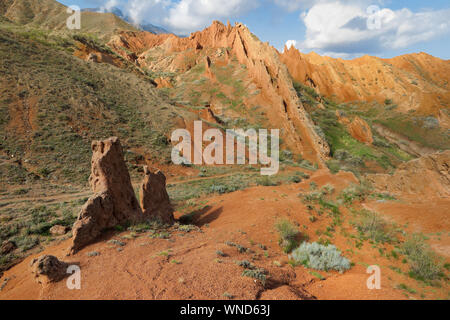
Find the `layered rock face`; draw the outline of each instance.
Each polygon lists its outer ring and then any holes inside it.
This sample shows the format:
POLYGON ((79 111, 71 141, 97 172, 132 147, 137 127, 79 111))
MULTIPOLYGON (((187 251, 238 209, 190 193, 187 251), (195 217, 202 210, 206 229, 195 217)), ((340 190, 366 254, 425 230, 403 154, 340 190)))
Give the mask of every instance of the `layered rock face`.
POLYGON ((93 141, 92 146, 93 152, 91 174, 89 181, 94 194, 83 207, 76 222, 73 227, 73 242, 69 252, 75 253, 98 238, 104 230, 128 222, 136 222, 143 218, 142 211, 139 205, 134 192, 126 165, 124 161, 122 149, 119 139, 115 137, 102 141, 93 141))
POLYGON ((284 50, 280 55, 280 59, 287 67, 294 80, 314 88, 323 95, 330 97, 334 95, 341 101, 376 101, 380 104, 384 104, 385 99, 391 99, 399 106, 398 110, 405 112, 415 110, 423 114, 438 115, 440 110, 450 103, 450 92, 449 88, 450 76, 450 61, 437 58, 424 53, 406 55, 388 59, 366 56, 352 60, 335 59, 319 55, 315 53, 304 54, 299 52, 296 48, 292 47, 284 50))
MULTIPOLYGON (((202 31, 194 33, 188 38, 180 38, 173 35, 154 35, 146 33, 122 33, 111 40, 109 45, 119 53, 132 51, 138 55, 137 64, 143 68, 176 72, 185 72, 205 60, 197 59, 203 51, 208 52, 212 50, 225 49, 224 60, 236 59, 240 64, 245 66, 249 76, 260 92, 260 102, 265 104, 266 114, 272 127, 281 129, 281 137, 289 149, 300 154, 306 159, 321 164, 327 159, 330 151, 326 142, 315 132, 314 127, 297 95, 287 69, 280 60, 276 49, 266 43, 263 43, 242 24, 236 24, 233 28, 230 24, 226 26, 216 21, 208 28, 202 31), (156 48, 164 53, 156 63, 148 58, 149 52, 156 48)), ((211 63, 207 61, 206 72, 208 78, 215 79, 210 68, 211 63)), ((246 101, 247 108, 255 106, 246 101)))
POLYGON ((441 197, 450 197, 450 150, 444 152, 427 155, 404 164, 400 165, 393 175, 382 174, 370 175, 367 177, 374 185, 378 190, 395 194, 408 194, 427 197, 429 198, 437 195, 441 197))
POLYGON ((140 201, 143 212, 145 218, 151 220, 155 219, 167 224, 171 224, 174 222, 173 209, 170 202, 169 196, 166 190, 166 178, 162 172, 158 170, 154 172, 147 167, 144 167, 145 177, 140 189, 140 201))

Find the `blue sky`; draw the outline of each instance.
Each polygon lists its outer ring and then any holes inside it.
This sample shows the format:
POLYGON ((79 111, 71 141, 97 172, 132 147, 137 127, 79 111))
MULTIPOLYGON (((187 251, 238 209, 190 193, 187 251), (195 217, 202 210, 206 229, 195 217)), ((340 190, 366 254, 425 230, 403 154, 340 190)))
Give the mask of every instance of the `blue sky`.
POLYGON ((188 34, 210 25, 213 20, 240 22, 245 24, 263 41, 267 41, 281 51, 285 44, 294 45, 303 52, 313 51, 335 57, 352 58, 367 54, 383 57, 391 57, 403 54, 422 51, 444 59, 450 59, 450 1, 446 0, 421 1, 415 0, 263 0, 61 0, 64 5, 77 5, 82 8, 91 7, 109 8, 116 6, 138 23, 147 22, 160 26, 179 34, 188 34))

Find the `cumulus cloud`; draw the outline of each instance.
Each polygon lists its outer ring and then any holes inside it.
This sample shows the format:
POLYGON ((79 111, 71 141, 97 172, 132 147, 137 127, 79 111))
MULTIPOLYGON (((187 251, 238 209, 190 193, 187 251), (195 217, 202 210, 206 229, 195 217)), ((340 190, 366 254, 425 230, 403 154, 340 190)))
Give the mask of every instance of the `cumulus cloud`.
MULTIPOLYGON (((136 24, 150 23, 166 27, 175 33, 188 34, 191 32, 200 30, 210 25, 213 20, 234 19, 254 8, 260 4, 260 0, 128 0, 123 2, 120 6, 126 14, 136 24)), ((114 0, 110 0, 107 2, 117 2, 114 0)))
POLYGON ((172 4, 172 0, 128 0, 125 6, 125 11, 126 15, 130 18, 133 23, 140 24, 149 22, 160 25, 164 24, 164 20, 167 15, 167 13, 172 4))
POLYGON ((364 1, 335 1, 331 2, 322 2, 314 5, 300 16, 306 27, 306 37, 300 46, 305 49, 315 50, 321 53, 326 52, 331 55, 350 55, 364 53, 378 53, 388 49, 398 49, 407 47, 419 42, 427 41, 446 33, 450 33, 450 10, 444 10, 413 12, 407 8, 395 11, 386 8, 375 11, 376 7, 368 7, 364 5, 364 1))
POLYGON ((165 20, 166 25, 178 32, 189 32, 203 28, 211 24, 212 20, 219 19, 229 19, 236 17, 245 13, 252 9, 256 8, 259 4, 259 0, 181 0, 172 7, 169 11, 168 16, 165 20))

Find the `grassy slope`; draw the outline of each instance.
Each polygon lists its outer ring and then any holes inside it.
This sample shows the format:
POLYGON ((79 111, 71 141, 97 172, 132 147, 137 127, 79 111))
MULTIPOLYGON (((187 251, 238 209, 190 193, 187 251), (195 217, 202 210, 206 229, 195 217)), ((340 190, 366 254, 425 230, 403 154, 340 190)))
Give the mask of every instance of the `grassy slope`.
MULTIPOLYGON (((0 133, 3 138, 0 147, 2 158, 1 182, 19 184, 36 179, 50 179, 64 183, 85 183, 89 170, 90 144, 92 140, 117 135, 124 141, 126 151, 141 148, 162 160, 167 159, 169 149, 165 137, 169 132, 172 121, 180 112, 165 101, 145 77, 105 64, 88 63, 72 56, 71 52, 74 44, 72 40, 46 36, 40 31, 23 32, 4 24, 0 29, 0 68, 2 75, 0 86, 1 90, 0 111, 1 116, 0 133), (8 159, 14 159, 15 163, 11 163, 8 159)), ((127 153, 128 159, 132 160, 132 153, 127 153)))
MULTIPOLYGON (((66 20, 71 16, 67 12, 67 7, 54 0, 16 0, 12 1, 7 1, 0 6, 0 14, 4 15, 10 20, 18 24, 60 31, 67 33, 73 31, 69 31, 66 26, 66 20)), ((113 34, 116 29, 136 31, 136 29, 113 14, 109 13, 81 12, 81 30, 72 32, 90 33, 98 35, 103 38, 107 39, 113 34)))
POLYGON ((337 110, 343 111, 349 116, 357 115, 364 119, 370 124, 375 120, 370 114, 360 110, 355 106, 347 104, 338 104, 329 99, 321 97, 325 109, 317 108, 317 101, 316 99, 320 97, 312 88, 296 83, 296 89, 302 101, 309 112, 311 117, 317 126, 316 129, 325 137, 331 148, 332 159, 328 164, 332 171, 343 170, 349 170, 358 175, 373 171, 372 166, 367 167, 367 162, 375 163, 379 168, 378 170, 384 170, 389 171, 396 167, 399 163, 411 160, 412 156, 404 152, 381 137, 374 133, 374 144, 371 146, 366 145, 353 138, 348 132, 344 125, 339 123, 336 114, 337 110))

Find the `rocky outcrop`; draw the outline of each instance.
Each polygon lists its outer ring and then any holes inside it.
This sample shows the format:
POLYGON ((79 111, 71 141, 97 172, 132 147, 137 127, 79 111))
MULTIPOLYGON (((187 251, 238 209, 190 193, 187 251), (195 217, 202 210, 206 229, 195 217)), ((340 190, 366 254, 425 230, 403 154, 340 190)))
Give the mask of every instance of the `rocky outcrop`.
POLYGON ((450 150, 441 153, 437 153, 425 156, 400 165, 393 175, 382 174, 370 175, 367 176, 368 180, 374 184, 375 188, 383 192, 387 192, 395 194, 407 194, 414 195, 418 197, 450 197, 450 150))
POLYGON ((348 132, 350 133, 352 137, 361 142, 370 145, 373 143, 373 136, 371 128, 368 123, 364 120, 357 116, 352 121, 346 116, 344 112, 337 110, 336 113, 339 122, 347 127, 348 132))
POLYGON ((211 68, 211 59, 207 56, 205 59, 205 76, 211 80, 212 82, 216 81, 215 75, 214 74, 211 68))
POLYGON ((169 196, 166 189, 166 178, 162 172, 158 170, 153 172, 148 167, 144 167, 145 177, 140 189, 140 199, 141 205, 145 219, 153 220, 155 219, 167 224, 173 224, 174 222, 173 209, 171 205, 169 196))
POLYGON ((349 133, 353 136, 352 137, 361 142, 370 145, 373 143, 373 138, 372 131, 368 123, 364 120, 357 116, 354 119, 348 126, 349 133))
POLYGON ((91 173, 89 180, 92 190, 95 194, 88 201, 83 207, 76 222, 73 227, 73 238, 70 253, 75 253, 85 246, 93 242, 106 229, 128 222, 137 222, 143 218, 142 211, 139 205, 134 192, 129 174, 123 156, 122 148, 118 138, 114 137, 103 141, 94 141, 92 144, 93 151, 91 173))
POLYGON ((16 249, 17 247, 15 243, 11 241, 4 241, 1 246, 0 249, 0 254, 5 255, 10 253, 16 249))
POLYGON ((50 231, 50 234, 57 236, 63 235, 67 233, 68 232, 68 228, 64 226, 58 225, 54 225, 56 226, 51 227, 49 231, 50 231))
POLYGON ((68 276, 67 271, 69 264, 59 260, 55 257, 50 255, 45 255, 33 260, 30 265, 31 267, 31 272, 34 274, 36 281, 42 284, 53 283, 58 282, 62 280, 67 276, 68 276))

